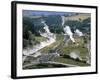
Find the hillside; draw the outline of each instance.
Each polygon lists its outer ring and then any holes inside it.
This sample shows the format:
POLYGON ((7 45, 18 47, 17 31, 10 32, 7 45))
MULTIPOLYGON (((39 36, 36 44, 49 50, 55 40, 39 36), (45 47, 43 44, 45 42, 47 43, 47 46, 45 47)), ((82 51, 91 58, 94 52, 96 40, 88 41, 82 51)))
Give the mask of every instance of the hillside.
POLYGON ((79 20, 77 21, 82 20, 89 18, 91 15, 87 13, 88 14, 84 14, 82 13, 77 15, 71 16, 69 16, 65 17, 65 20, 79 20))

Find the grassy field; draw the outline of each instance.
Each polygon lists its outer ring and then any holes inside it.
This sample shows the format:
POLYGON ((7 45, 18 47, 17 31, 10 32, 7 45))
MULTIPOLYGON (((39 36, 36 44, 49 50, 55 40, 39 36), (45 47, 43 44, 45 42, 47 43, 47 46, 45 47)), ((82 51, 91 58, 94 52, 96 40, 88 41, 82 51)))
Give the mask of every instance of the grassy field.
MULTIPOLYGON (((59 49, 59 53, 64 55, 64 54, 68 55, 73 51, 78 51, 80 53, 80 57, 83 59, 86 59, 86 56, 88 52, 87 48, 84 47, 84 43, 85 45, 84 40, 81 36, 81 38, 75 38, 76 42, 74 45, 70 40, 66 46, 66 44, 61 48, 59 49), (76 46, 77 42, 79 44, 80 45, 76 46)), ((68 64, 79 65, 80 66, 84 66, 89 65, 83 62, 77 61, 76 61, 72 59, 68 58, 58 57, 53 60, 59 62, 60 62, 68 64)), ((65 37, 59 34, 58 36, 57 34, 57 37, 56 42, 55 42, 52 44, 48 46, 47 46, 39 51, 42 53, 48 53, 48 50, 56 48, 59 44, 63 42, 63 39, 65 37)))
MULTIPOLYGON (((84 46, 84 42, 83 38, 78 38, 74 40, 77 42, 75 43, 74 45, 70 40, 66 46, 66 44, 59 50, 61 54, 67 54, 73 50, 79 50, 81 54, 82 53, 83 54, 84 52, 84 56, 86 52, 87 54, 87 50, 84 46), (79 46, 76 46, 76 45, 78 42, 79 46)), ((49 49, 53 49, 57 47, 60 43, 63 43, 63 40, 64 36, 63 36, 59 34, 58 36, 57 34, 57 37, 56 42, 52 43, 51 45, 47 46, 46 47, 41 49, 40 52, 45 53, 47 53, 49 49)))
POLYGON ((35 40, 41 42, 46 40, 46 38, 39 36, 35 36, 35 40))
POLYGON ((87 64, 84 62, 79 61, 68 58, 59 57, 55 57, 57 58, 54 58, 54 61, 63 63, 68 64, 80 66, 89 66, 89 64, 87 64))
POLYGON ((48 53, 48 50, 56 48, 63 40, 64 36, 63 36, 59 34, 60 35, 56 35, 57 39, 56 37, 56 42, 55 42, 50 45, 45 47, 40 50, 38 50, 42 53, 48 53))
MULTIPOLYGON (((60 48, 58 52, 59 53, 61 54, 59 57, 55 57, 53 60, 53 61, 60 62, 62 63, 75 65, 80 66, 89 66, 89 64, 87 64, 84 62, 75 60, 71 58, 67 58, 62 56, 61 55, 68 55, 72 52, 75 52, 76 50, 76 54, 78 50, 80 57, 84 60, 86 60, 86 56, 88 52, 87 48, 84 47, 85 43, 84 42, 84 38, 82 37, 78 38, 80 37, 74 37, 76 42, 77 43, 72 43, 70 40, 67 45, 66 42, 63 46, 63 47, 60 48), (79 44, 78 46, 76 45, 79 44)), ((55 42, 50 45, 45 47, 40 50, 39 50, 42 54, 49 53, 47 52, 51 49, 53 49, 57 48, 57 46, 61 43, 63 43, 64 36, 60 34, 57 34, 56 37, 56 42, 55 42)), ((42 37, 37 37, 35 38, 39 41, 43 41, 45 39, 42 37)), ((29 58, 30 59, 29 57, 28 59, 24 64, 30 63, 30 62, 29 58)), ((34 58, 31 59, 32 61, 33 59, 34 58)))
POLYGON ((60 49, 59 53, 60 52, 62 54, 68 54, 68 56, 70 52, 75 51, 79 51, 81 57, 83 58, 87 55, 88 51, 87 48, 84 47, 84 43, 85 44, 83 39, 81 38, 75 39, 76 43, 74 44, 69 42, 68 45, 64 45, 64 47, 60 49), (79 44, 78 46, 76 45, 79 44), (79 40, 79 41, 78 42, 78 40, 79 40))
POLYGON ((91 16, 91 15, 87 13, 88 14, 78 14, 80 15, 66 17, 65 20, 78 20, 79 22, 80 19, 83 20, 91 16))

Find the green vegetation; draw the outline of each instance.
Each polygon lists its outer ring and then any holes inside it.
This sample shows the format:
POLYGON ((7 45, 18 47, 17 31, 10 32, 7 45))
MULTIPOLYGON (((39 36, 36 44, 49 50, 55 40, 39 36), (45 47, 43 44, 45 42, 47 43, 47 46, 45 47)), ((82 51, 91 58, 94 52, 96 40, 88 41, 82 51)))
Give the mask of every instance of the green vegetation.
MULTIPOLYGON (((66 44, 61 48, 60 49, 58 53, 62 54, 60 55, 62 56, 54 58, 54 61, 60 62, 68 64, 77 65, 81 66, 85 66, 89 65, 87 64, 83 61, 82 63, 82 61, 78 61, 78 59, 75 60, 71 58, 66 58, 61 55, 68 55, 73 51, 79 51, 80 55, 80 57, 84 60, 86 60, 86 56, 88 52, 87 48, 84 47, 85 43, 84 42, 84 38, 83 37, 79 38, 75 38, 76 42, 74 45, 70 40, 66 46, 66 44), (80 44, 77 46, 75 45, 80 44)), ((45 47, 46 48, 41 49, 40 52, 44 53, 48 53, 48 50, 56 48, 59 44, 63 42, 63 39, 65 37, 59 34, 57 36, 57 41, 50 45, 45 47)))
POLYGON ((55 60, 54 61, 63 63, 68 64, 80 66, 88 66, 90 65, 83 62, 79 61, 69 58, 57 57, 53 59, 55 60))
POLYGON ((39 51, 43 53, 48 53, 48 50, 56 48, 63 40, 64 36, 63 36, 60 34, 56 34, 56 38, 57 36, 56 41, 57 42, 55 42, 50 45, 45 47, 40 50, 39 51))
POLYGON ((60 67, 58 68, 62 67, 66 67, 63 65, 55 64, 43 63, 41 64, 33 65, 23 68, 26 69, 33 69, 46 68, 52 68, 52 67, 56 68, 60 67))
POLYGON ((23 65, 30 64, 31 62, 32 61, 33 61, 37 58, 31 57, 33 56, 28 56, 23 63, 23 65))
POLYGON ((80 14, 72 16, 68 16, 64 19, 69 20, 75 20, 79 21, 87 19, 89 16, 90 18, 90 14, 86 13, 88 14, 80 14))
POLYGON ((45 41, 47 39, 41 36, 35 36, 35 40, 39 42, 45 41))

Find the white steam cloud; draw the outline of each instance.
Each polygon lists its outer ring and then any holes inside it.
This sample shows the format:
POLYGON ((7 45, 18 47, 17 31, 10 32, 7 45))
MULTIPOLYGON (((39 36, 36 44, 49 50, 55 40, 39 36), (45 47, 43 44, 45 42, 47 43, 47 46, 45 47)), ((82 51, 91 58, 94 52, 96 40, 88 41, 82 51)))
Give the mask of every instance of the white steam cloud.
POLYGON ((73 34, 69 26, 65 26, 64 30, 65 34, 67 34, 70 38, 72 42, 75 42, 75 39, 73 38, 73 34))
POLYGON ((61 16, 62 20, 62 26, 64 26, 65 21, 64 16, 61 16))
POLYGON ((80 36, 78 37, 83 36, 83 33, 78 29, 76 29, 75 31, 76 35, 80 36))
MULTIPOLYGON (((52 33, 50 31, 48 27, 44 21, 41 22, 44 24, 44 28, 45 32, 42 33, 41 31, 40 34, 43 38, 44 37, 49 38, 46 40, 39 43, 41 44, 37 44, 36 46, 33 47, 35 48, 29 49, 29 48, 25 50, 23 50, 23 54, 25 55, 29 55, 34 53, 43 48, 55 42, 56 40, 56 36, 52 33)), ((38 54, 38 53, 37 52, 37 54, 38 54)), ((36 56, 37 56, 37 55, 36 54, 36 56)))

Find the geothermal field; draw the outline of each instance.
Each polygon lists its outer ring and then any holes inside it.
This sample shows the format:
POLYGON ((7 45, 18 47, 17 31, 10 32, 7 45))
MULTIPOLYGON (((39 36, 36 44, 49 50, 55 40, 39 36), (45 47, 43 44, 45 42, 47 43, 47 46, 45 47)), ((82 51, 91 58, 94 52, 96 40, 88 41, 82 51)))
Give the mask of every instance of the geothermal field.
POLYGON ((50 68, 69 67, 78 67, 90 66, 91 64, 91 54, 90 49, 91 45, 90 44, 91 38, 90 34, 91 35, 90 31, 91 23, 90 25, 91 18, 90 14, 86 13, 80 13, 64 12, 52 12, 38 11, 24 10, 23 13, 23 43, 22 64, 23 69, 33 69, 46 68, 50 68))

